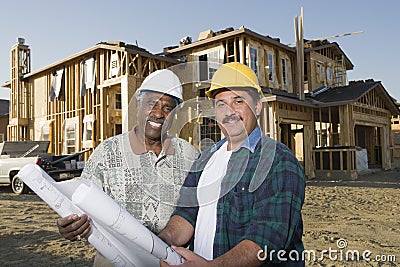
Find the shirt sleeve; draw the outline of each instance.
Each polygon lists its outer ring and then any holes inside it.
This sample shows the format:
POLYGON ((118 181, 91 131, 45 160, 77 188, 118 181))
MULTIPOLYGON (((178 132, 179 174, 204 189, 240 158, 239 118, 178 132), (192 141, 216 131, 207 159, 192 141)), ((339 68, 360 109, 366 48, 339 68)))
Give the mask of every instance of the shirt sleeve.
POLYGON ((179 196, 176 205, 175 209, 171 216, 175 215, 179 215, 185 219, 195 228, 199 207, 198 208, 197 193, 197 186, 202 172, 210 157, 212 153, 210 152, 211 148, 207 148, 203 153, 198 154, 198 156, 191 166, 191 170, 188 174, 179 192, 179 196))
POLYGON ((303 169, 297 160, 290 151, 290 150, 280 144, 277 148, 276 155, 273 165, 264 182, 255 192, 255 201, 253 207, 253 212, 254 216, 247 228, 245 234, 242 239, 247 239, 256 243, 263 249, 267 246, 268 254, 270 250, 303 249, 296 247, 296 244, 301 246, 302 225, 301 210, 304 201, 305 193, 305 177, 303 169), (295 239, 299 239, 299 242, 294 242, 295 239))
POLYGON ((104 189, 104 176, 103 172, 106 165, 105 159, 106 157, 105 141, 104 141, 97 146, 91 155, 86 163, 81 175, 81 178, 90 180, 94 183, 100 187, 104 189))
POLYGON ((189 172, 189 173, 183 185, 180 190, 180 194, 174 211, 171 216, 178 215, 182 217, 186 220, 195 228, 197 217, 198 212, 197 191, 197 185, 198 181, 197 177, 198 175, 194 172, 189 172))

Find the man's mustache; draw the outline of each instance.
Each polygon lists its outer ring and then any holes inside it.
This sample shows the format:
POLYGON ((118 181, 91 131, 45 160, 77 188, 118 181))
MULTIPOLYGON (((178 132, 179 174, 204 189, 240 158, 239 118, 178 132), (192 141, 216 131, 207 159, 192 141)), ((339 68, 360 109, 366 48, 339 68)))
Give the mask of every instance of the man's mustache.
POLYGON ((227 123, 234 122, 242 120, 242 118, 240 116, 236 115, 230 115, 232 116, 224 117, 224 119, 223 117, 222 124, 227 123))

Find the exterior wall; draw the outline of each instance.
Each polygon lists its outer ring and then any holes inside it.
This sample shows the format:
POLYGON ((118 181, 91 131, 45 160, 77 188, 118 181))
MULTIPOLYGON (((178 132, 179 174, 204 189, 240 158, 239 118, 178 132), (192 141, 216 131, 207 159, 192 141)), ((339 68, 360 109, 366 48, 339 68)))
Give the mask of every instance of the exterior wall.
POLYGON ((295 54, 268 43, 264 43, 245 34, 234 37, 229 37, 204 45, 190 49, 174 53, 173 55, 179 57, 185 56, 187 58, 187 62, 195 62, 199 60, 199 56, 209 53, 211 51, 219 51, 219 58, 217 63, 220 64, 236 61, 247 65, 255 71, 259 79, 259 82, 261 86, 293 93, 297 92, 294 81, 295 79, 295 64, 294 60, 295 54), (273 76, 272 82, 269 81, 267 68, 268 66, 267 52, 273 55, 273 62, 274 68, 272 78, 273 76), (283 81, 282 65, 281 58, 285 59, 287 63, 286 69, 287 73, 286 76, 287 78, 285 85, 283 81), (231 44, 235 46, 235 52, 233 56, 227 46, 231 44), (253 62, 252 54, 254 48, 256 52, 256 62, 253 62))
POLYGON ((5 99, 0 99, 0 143, 6 140, 7 140, 7 127, 9 120, 9 105, 10 101, 5 99))
POLYGON ((11 72, 10 109, 10 119, 7 134, 9 140, 27 140, 29 132, 28 129, 28 111, 31 105, 30 98, 30 93, 24 83, 21 74, 30 72, 30 50, 28 46, 25 45, 23 40, 13 46, 10 52, 11 72))
POLYGON ((334 87, 335 75, 334 71, 336 65, 335 61, 318 53, 314 52, 310 52, 308 64, 308 88, 310 92, 321 87, 325 86, 330 87, 334 87), (331 70, 331 79, 328 79, 327 69, 330 68, 331 70), (319 67, 322 68, 320 72, 319 67))
POLYGON ((256 49, 257 53, 257 67, 256 72, 261 86, 293 93, 297 91, 294 86, 293 80, 294 78, 294 73, 293 71, 295 64, 293 61, 293 55, 279 48, 273 46, 269 44, 264 44, 256 40, 252 40, 251 38, 247 38, 248 42, 248 46, 246 48, 246 63, 248 66, 252 66, 251 53, 251 48, 256 49), (268 54, 273 55, 273 64, 274 68, 272 76, 272 80, 270 80, 269 75, 268 69, 269 67, 268 54), (286 81, 284 84, 283 73, 282 67, 283 68, 281 59, 285 59, 286 65, 286 81))
POLYGON ((134 98, 134 94, 136 90, 140 86, 144 79, 142 78, 138 78, 132 75, 130 75, 123 78, 121 84, 122 104, 121 116, 117 109, 114 114, 116 122, 122 124, 122 132, 126 132, 130 130, 136 124, 137 120, 136 116, 133 115, 138 113, 136 111, 137 108, 136 103, 134 98))
MULTIPOLYGON (((391 151, 392 141, 390 135, 390 112, 385 105, 380 86, 378 86, 369 91, 353 103, 339 106, 332 112, 334 107, 328 107, 320 108, 314 112, 314 119, 317 129, 322 129, 319 121, 329 125, 333 126, 338 122, 340 126, 332 130, 339 133, 338 140, 327 142, 328 146, 322 146, 314 149, 314 156, 316 159, 316 168, 319 176, 333 177, 333 174, 337 175, 344 174, 343 178, 356 179, 359 171, 363 165, 357 166, 357 162, 363 162, 363 158, 356 158, 362 156, 358 147, 366 150, 369 168, 381 168, 385 170, 392 168, 392 160, 391 151)), ((332 127, 329 132, 331 134, 332 127)))
MULTIPOLYGON (((235 60, 247 65, 255 71, 258 77, 261 86, 293 93, 297 91, 294 87, 295 72, 293 70, 295 66, 294 60, 295 54, 284 50, 271 44, 262 42, 244 34, 239 36, 231 37, 180 52, 174 53, 174 56, 180 57, 185 56, 188 63, 197 62, 201 55, 213 53, 220 55, 216 63, 221 64, 235 60), (270 82, 268 70, 268 59, 267 52, 273 56, 273 80, 270 82), (286 63, 286 78, 284 83, 283 75, 282 58, 286 63), (232 55, 227 46, 234 44, 236 52, 232 55)), ((307 133, 309 134, 312 129, 312 110, 309 108, 305 108, 300 105, 295 106, 293 110, 288 110, 284 108, 280 108, 274 104, 270 103, 270 107, 266 106, 263 112, 264 116, 260 120, 260 124, 265 133, 280 141, 280 130, 274 122, 280 120, 285 119, 303 125, 307 125, 307 133)), ((189 123, 182 131, 182 137, 187 137, 197 145, 197 137, 195 134, 200 126, 195 123, 189 123)), ((313 176, 313 170, 311 169, 313 165, 311 152, 312 148, 312 143, 307 143, 303 152, 307 166, 306 171, 307 175, 313 176)), ((197 96, 201 96, 201 92, 189 89, 184 90, 185 99, 191 99, 197 96)), ((280 105, 287 105, 278 103, 280 105)))
MULTIPOLYGON (((173 53, 174 56, 185 56, 188 62, 198 61, 198 56, 218 48, 221 53, 217 63, 222 63, 236 61, 246 64, 256 72, 261 86, 290 93, 298 93, 296 66, 296 55, 294 51, 286 50, 279 45, 275 45, 246 33, 239 34, 196 46, 191 44, 190 48, 179 50, 173 53), (269 68, 268 54, 272 55, 273 61, 273 67, 272 76, 269 75, 268 66, 269 68), (283 80, 282 59, 286 62, 287 70, 286 85, 283 80), (235 52, 229 51, 228 47, 234 44, 235 52), (221 57, 225 53, 224 59, 221 57)), ((298 146, 301 138, 304 144, 303 151, 303 156, 305 171, 309 177, 314 177, 316 168, 315 161, 315 138, 316 132, 315 127, 314 108, 305 107, 299 100, 297 104, 289 104, 277 100, 269 101, 263 112, 265 118, 260 120, 260 124, 264 132, 276 140, 286 143, 294 142, 298 139, 296 146, 298 146), (291 140, 285 131, 290 131, 290 126, 294 124, 303 126, 302 138, 298 136, 291 140)), ((388 145, 387 122, 383 117, 390 116, 388 111, 381 107, 373 107, 372 103, 368 104, 363 103, 364 107, 372 106, 373 113, 369 109, 358 112, 353 112, 353 105, 348 104, 335 107, 335 114, 331 114, 331 110, 329 107, 329 119, 335 135, 329 144, 334 143, 339 146, 355 146, 355 126, 364 123, 365 119, 370 120, 375 127, 380 127, 382 134, 381 144, 385 149, 388 145), (384 112, 377 116, 371 116, 375 111, 384 112)), ((324 86, 329 87, 346 86, 346 67, 344 63, 344 55, 339 55, 335 47, 326 47, 319 50, 309 50, 306 55, 307 69, 307 83, 305 88, 310 92, 324 86)), ((355 150, 343 149, 339 151, 346 163, 341 161, 340 170, 346 172, 352 179, 357 176, 355 162, 355 150), (344 158, 348 155, 348 160, 344 158)), ((390 167, 390 155, 382 153, 383 169, 390 167)), ((328 152, 330 156, 329 165, 332 169, 332 152, 328 152)), ((192 132, 186 131, 189 136, 193 136, 192 132)), ((299 146, 295 151, 300 151, 299 146)))
POLYGON ((335 60, 332 56, 328 57, 318 52, 312 51, 307 55, 307 73, 308 79, 306 83, 307 92, 311 92, 323 86, 329 87, 346 86, 346 72, 345 67, 342 62, 342 57, 335 60), (320 71, 319 66, 321 69, 320 71))
POLYGON ((392 142, 390 136, 391 120, 390 122, 391 114, 385 107, 383 100, 375 89, 365 95, 355 103, 352 105, 353 113, 353 118, 356 125, 362 125, 370 127, 372 133, 367 135, 367 140, 370 142, 369 147, 370 158, 372 164, 381 164, 374 159, 380 159, 382 168, 386 170, 391 169, 391 154, 390 150, 392 142), (375 131, 377 136, 373 136, 375 131))
POLYGON ((390 170, 392 167, 392 159, 391 152, 390 147, 391 149, 390 130, 390 125, 384 125, 386 126, 382 127, 381 143, 382 153, 382 168, 385 170, 390 170))
POLYGON ((0 116, 0 143, 6 140, 7 140, 7 127, 9 119, 8 113, 0 116))
MULTIPOLYGON (((9 131, 13 133, 13 140, 21 140, 21 133, 17 131, 22 128, 27 130, 26 139, 37 140, 50 140, 49 152, 57 154, 70 154, 88 148, 93 148, 106 138, 128 130, 132 127, 135 120, 132 116, 135 106, 130 104, 133 94, 148 74, 158 69, 162 69, 176 64, 176 60, 155 56, 139 49, 137 53, 119 45, 99 45, 95 48, 89 49, 78 56, 72 57, 62 62, 55 64, 44 70, 33 74, 29 78, 22 81, 18 80, 18 74, 15 83, 11 82, 14 95, 22 94, 26 99, 21 100, 20 96, 12 98, 12 105, 24 107, 24 110, 17 110, 14 117, 9 120, 9 131), (83 66, 81 64, 92 57, 94 62, 95 85, 81 93, 83 66), (62 68, 64 77, 61 83, 60 94, 51 101, 52 89, 52 84, 55 80, 54 73, 62 68)), ((90 155, 86 153, 86 158, 90 155)))
POLYGON ((43 126, 47 119, 47 104, 48 100, 47 91, 48 76, 40 76, 33 80, 32 85, 32 93, 33 93, 32 97, 35 101, 33 107, 32 105, 33 112, 31 112, 32 117, 31 118, 32 123, 31 124, 31 128, 33 133, 29 136, 31 140, 43 140, 42 134, 41 130, 43 126))
MULTIPOLYGON (((370 164, 375 164, 375 157, 381 157, 381 164, 383 169, 387 170, 391 168, 391 154, 390 149, 392 142, 390 136, 390 115, 389 111, 375 106, 371 103, 371 105, 361 104, 359 101, 353 104, 339 107, 339 113, 341 124, 340 135, 341 145, 346 146, 354 146, 358 145, 356 140, 357 134, 357 126, 361 126, 366 127, 366 147, 370 164), (374 131, 379 131, 380 137, 374 137, 374 131), (375 151, 375 148, 380 148, 379 150, 375 151)), ((379 102, 377 99, 375 103, 379 102)))
POLYGON ((313 108, 307 107, 297 104, 293 104, 281 102, 275 102, 274 104, 270 103, 273 108, 273 120, 275 123, 275 139, 286 144, 291 143, 291 148, 295 154, 301 151, 301 155, 298 155, 298 159, 303 162, 305 174, 311 178, 315 178, 314 161, 312 154, 312 149, 314 145, 313 138, 314 134, 313 117, 313 108), (281 136, 286 136, 286 138, 293 138, 285 131, 290 131, 292 125, 300 125, 302 129, 301 135, 294 136, 294 138, 289 142, 286 140, 282 140, 281 136), (286 125, 283 130, 282 125, 286 125))
POLYGON ((350 146, 355 145, 354 134, 354 129, 355 125, 353 119, 351 111, 351 106, 349 105, 344 105, 339 107, 339 118, 340 124, 341 126, 339 139, 342 146, 350 146))

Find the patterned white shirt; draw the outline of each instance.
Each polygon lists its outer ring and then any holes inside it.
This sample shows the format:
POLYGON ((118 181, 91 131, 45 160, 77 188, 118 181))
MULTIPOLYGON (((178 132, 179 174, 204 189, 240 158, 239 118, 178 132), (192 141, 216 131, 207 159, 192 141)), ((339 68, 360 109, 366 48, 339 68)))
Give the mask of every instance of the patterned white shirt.
POLYGON ((106 139, 96 148, 86 164, 84 171, 82 173, 81 178, 90 179, 98 185, 110 196, 142 223, 156 234, 163 229, 168 221, 173 210, 176 201, 179 194, 179 190, 184 181, 189 170, 197 154, 196 149, 189 143, 183 139, 175 138, 168 138, 163 144, 163 149, 158 157, 153 151, 146 151, 144 147, 137 138, 136 134, 132 130, 131 135, 131 143, 129 139, 129 133, 125 133, 106 139))

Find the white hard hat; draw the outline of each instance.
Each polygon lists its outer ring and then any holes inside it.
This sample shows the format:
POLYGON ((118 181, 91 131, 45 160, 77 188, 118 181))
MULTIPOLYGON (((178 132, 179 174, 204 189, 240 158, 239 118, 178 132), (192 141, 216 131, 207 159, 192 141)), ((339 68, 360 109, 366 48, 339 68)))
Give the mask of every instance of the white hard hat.
POLYGON ((153 72, 145 78, 142 84, 137 90, 135 94, 137 99, 143 91, 151 91, 158 92, 169 95, 175 98, 180 102, 183 102, 182 91, 182 86, 180 81, 177 75, 173 71, 167 69, 159 70, 153 72))

